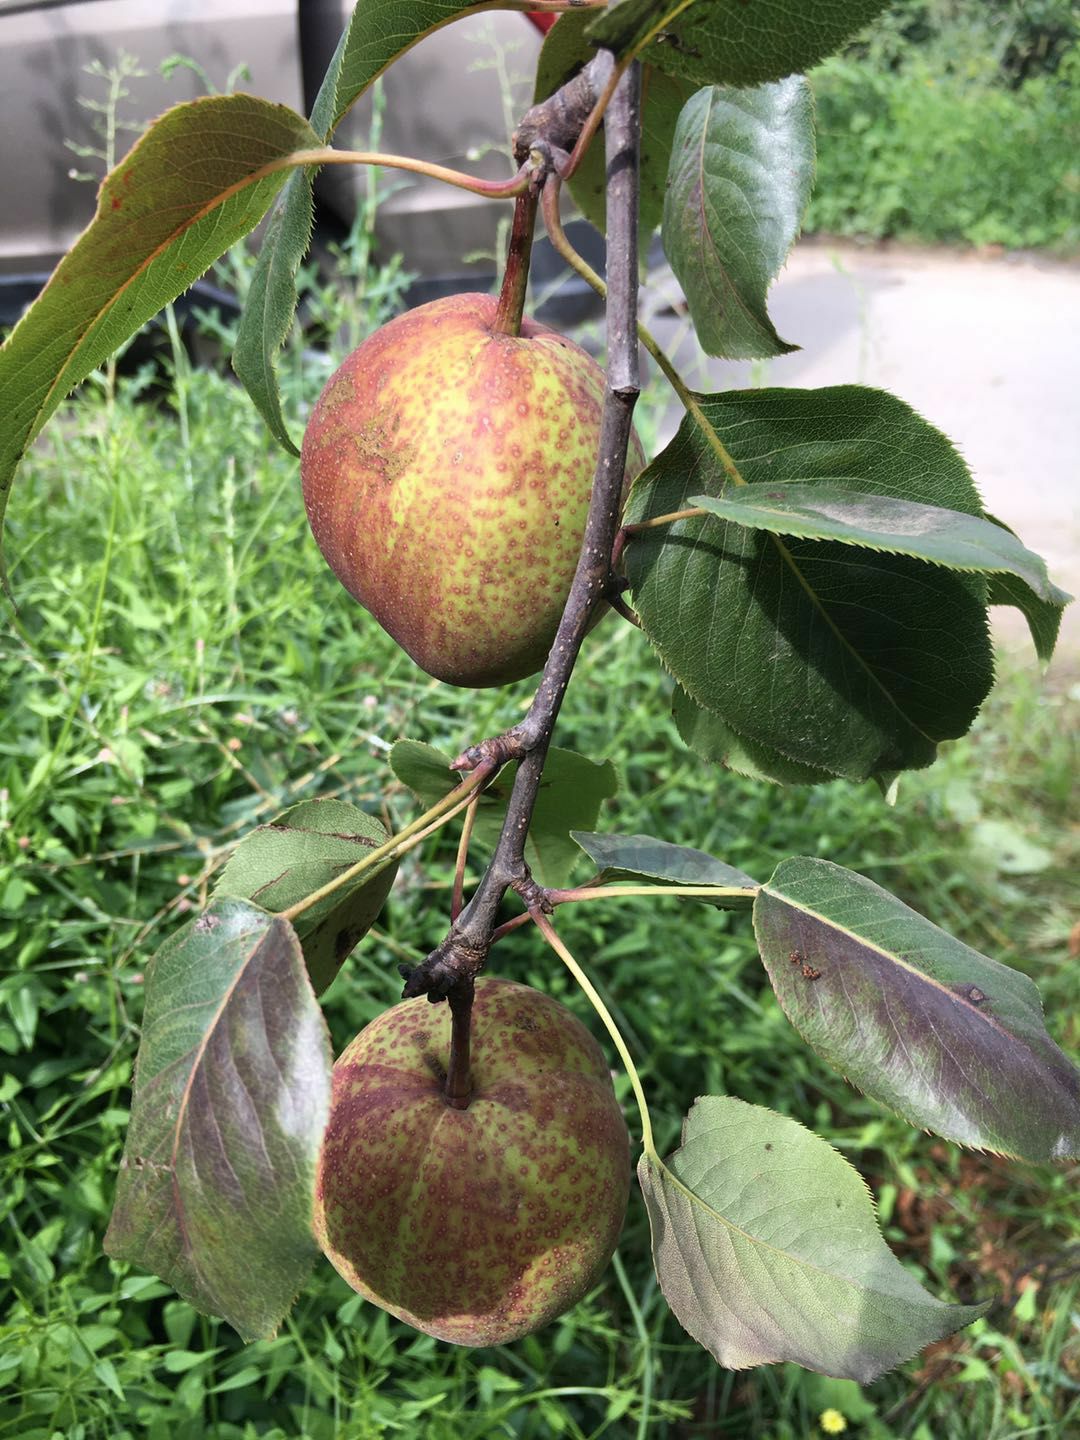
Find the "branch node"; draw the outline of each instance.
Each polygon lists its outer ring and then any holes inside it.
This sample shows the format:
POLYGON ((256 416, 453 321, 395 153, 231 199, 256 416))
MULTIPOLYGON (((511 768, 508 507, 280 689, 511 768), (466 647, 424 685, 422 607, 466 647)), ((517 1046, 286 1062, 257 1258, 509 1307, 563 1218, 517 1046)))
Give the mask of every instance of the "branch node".
POLYGON ((609 575, 604 590, 604 597, 611 608, 624 619, 637 628, 641 628, 640 619, 624 597, 630 583, 627 578, 612 571, 609 575))
POLYGON ((519 732, 520 727, 514 727, 499 736, 487 739, 465 749, 451 763, 449 769, 456 771, 473 771, 482 765, 488 765, 493 772, 512 760, 520 760, 528 751, 529 747, 519 732))
POLYGON ((554 906, 547 888, 538 884, 526 868, 524 877, 510 881, 510 886, 519 896, 530 913, 537 911, 546 915, 553 914, 554 906))
POLYGON ((417 966, 399 965, 399 972, 406 981, 403 991, 403 999, 414 998, 425 993, 430 1003, 439 1003, 471 986, 475 977, 484 966, 490 946, 490 939, 480 944, 472 944, 452 929, 446 939, 417 966))
POLYGON ((575 76, 549 98, 533 106, 525 115, 513 135, 514 156, 519 165, 524 163, 533 149, 545 141, 559 171, 559 151, 563 152, 567 161, 588 118, 608 83, 614 68, 614 57, 608 51, 601 51, 575 76))

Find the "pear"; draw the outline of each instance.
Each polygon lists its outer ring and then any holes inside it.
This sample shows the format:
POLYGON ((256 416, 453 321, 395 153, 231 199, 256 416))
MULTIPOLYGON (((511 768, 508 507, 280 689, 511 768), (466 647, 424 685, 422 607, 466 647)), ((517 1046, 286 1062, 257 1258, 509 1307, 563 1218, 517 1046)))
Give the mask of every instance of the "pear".
MULTIPOLYGON (((437 300, 398 316, 364 341, 330 378, 310 417, 302 447, 301 468, 304 498, 312 532, 322 554, 343 584, 426 673, 449 683, 474 688, 500 685, 533 674, 544 665, 566 601, 580 552, 596 463, 604 382, 603 371, 584 349, 559 333, 526 318, 515 335, 496 326, 497 299, 483 294, 462 294, 437 300)), ((645 459, 635 435, 627 459, 626 485, 643 466, 645 459)))
POLYGON ((452 1023, 448 1006, 410 999, 383 1013, 349 1044, 334 1067, 331 1113, 317 1174, 314 1230, 322 1249, 349 1284, 368 1299, 427 1334, 465 1346, 495 1345, 520 1338, 559 1317, 591 1288, 610 1260, 623 1222, 630 1178, 629 1138, 603 1053, 581 1022, 559 1003, 534 989, 499 979, 478 979, 472 1016, 471 1089, 466 1108, 455 1108, 444 1092, 452 1023))

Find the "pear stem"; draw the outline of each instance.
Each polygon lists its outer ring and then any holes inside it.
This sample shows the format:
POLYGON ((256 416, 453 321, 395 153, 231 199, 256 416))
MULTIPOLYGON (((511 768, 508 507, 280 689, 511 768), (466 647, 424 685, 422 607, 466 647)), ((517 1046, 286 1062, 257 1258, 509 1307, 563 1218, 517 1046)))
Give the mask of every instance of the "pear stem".
POLYGON ((447 1103, 455 1109, 467 1109, 472 1091, 472 1081, 470 1065, 471 1022, 474 994, 474 981, 472 976, 464 976, 456 983, 447 997, 451 1014, 451 1032, 450 1051, 444 1090, 447 1103))
POLYGON ((517 338, 520 333, 526 295, 535 220, 538 204, 538 192, 531 184, 528 189, 516 197, 506 265, 493 326, 495 332, 517 338))

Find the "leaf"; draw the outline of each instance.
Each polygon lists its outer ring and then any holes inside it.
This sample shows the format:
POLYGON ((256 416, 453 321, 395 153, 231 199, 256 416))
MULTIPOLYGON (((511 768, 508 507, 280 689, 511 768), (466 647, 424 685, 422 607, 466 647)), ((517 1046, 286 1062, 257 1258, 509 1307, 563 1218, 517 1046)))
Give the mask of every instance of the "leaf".
POLYGON ((528 0, 505 0, 493 6, 489 0, 470 0, 469 4, 454 0, 412 0, 406 5, 400 0, 358 0, 326 73, 312 112, 312 124, 322 133, 330 135, 363 92, 399 57, 426 35, 456 20, 486 9, 529 10, 528 0))
MULTIPOLYGON (((286 910, 337 878, 389 838, 382 823, 356 806, 336 799, 314 799, 289 808, 268 825, 257 827, 239 843, 221 874, 214 895, 246 899, 274 915, 286 910)), ((293 921, 316 996, 322 993, 338 975, 341 965, 375 921, 389 893, 399 865, 394 859, 312 906, 293 921)))
MULTIPOLYGON (((696 703, 719 716, 737 737, 799 764, 854 779, 931 764, 939 741, 965 734, 992 682, 992 656, 985 610, 986 584, 980 576, 952 573, 906 556, 873 553, 835 542, 777 538, 704 515, 634 534, 625 550, 625 568, 642 626, 666 667, 696 703)), ((863 387, 845 386, 811 390, 763 390, 697 397, 704 415, 751 489, 826 480, 869 495, 885 495, 979 515, 982 507, 965 465, 946 438, 895 396, 863 387)), ((729 497, 734 489, 704 430, 688 415, 671 443, 635 481, 627 506, 626 523, 680 511, 701 495, 729 497)))
POLYGON ((288 176, 287 157, 319 143, 307 121, 288 108, 249 95, 211 96, 174 107, 154 122, 102 184, 95 217, 0 349, 0 520, 16 468, 27 448, 69 391, 158 311, 200 277, 213 261, 256 226, 288 176))
POLYGON ((593 23, 588 32, 593 44, 613 49, 618 57, 632 50, 647 62, 699 86, 714 84, 755 85, 805 71, 841 46, 844 40, 886 8, 887 0, 816 0, 811 6, 801 0, 681 0, 625 0, 593 23))
POLYGON ((665 1162, 644 1154, 637 1170, 650 1218, 654 1261, 662 1290, 679 1323, 724 1366, 734 1369, 784 1361, 865 1384, 984 1313, 988 1305, 946 1305, 930 1296, 893 1256, 878 1231, 871 1196, 860 1176, 836 1150, 792 1119, 730 1097, 699 1097, 685 1120, 681 1147, 665 1162))
MULTIPOLYGON (((1049 664, 1056 646, 1062 618, 1063 603, 1069 603, 1073 597, 1068 597, 1063 601, 1048 601, 1040 598, 1025 582, 1007 574, 989 576, 989 604, 1009 606, 1019 609, 1025 617, 1039 659, 1045 665, 1049 664)), ((1004 522, 992 515, 987 514, 986 519, 1011 535, 1015 534, 1004 522)), ((1059 590, 1058 595, 1064 596, 1065 592, 1059 590)))
POLYGON ((604 880, 657 880, 692 886, 743 887, 747 892, 746 897, 692 897, 706 903, 728 908, 751 902, 758 887, 757 882, 743 872, 716 859, 703 851, 674 844, 643 835, 622 836, 592 832, 573 831, 571 837, 593 861, 604 880))
POLYGON ((902 554, 957 571, 1006 574, 1018 580, 1044 602, 1060 609, 1072 598, 1051 583, 1043 559, 1022 545, 1013 533, 985 517, 882 495, 867 494, 824 480, 730 491, 721 497, 698 496, 690 500, 723 519, 776 534, 842 542, 877 551, 902 554))
POLYGON ((665 252, 684 291, 700 343, 708 354, 730 358, 761 358, 787 353, 798 348, 780 339, 766 311, 766 294, 796 238, 809 197, 814 170, 813 101, 807 80, 794 75, 775 84, 740 90, 711 87, 696 92, 683 109, 675 132, 664 207, 662 234, 665 252))
MULTIPOLYGON (((548 753, 525 848, 525 857, 534 879, 544 887, 561 888, 569 883, 580 854, 569 832, 576 829, 590 829, 595 825, 603 801, 613 797, 617 790, 617 775, 610 761, 596 762, 570 751, 553 747, 548 753)), ((459 778, 448 770, 449 757, 432 747, 411 741, 400 741, 390 750, 390 764, 396 776, 430 807, 459 783, 459 778)), ((478 806, 473 835, 476 842, 490 850, 497 844, 517 770, 516 762, 505 767, 483 793, 478 806)))
POLYGON ((867 879, 827 861, 802 858, 783 861, 755 901, 754 924, 763 960, 785 1013, 812 1049, 860 1089, 916 1125, 955 1141, 1040 1162, 1080 1155, 1080 1075, 1046 1033, 1038 990, 1027 977, 969 948, 867 879))
POLYGON ((329 1038, 306 973, 298 941, 290 926, 236 900, 220 900, 164 943, 148 966, 142 1040, 136 1066, 133 1104, 112 1219, 105 1240, 106 1253, 157 1273, 201 1312, 223 1316, 247 1340, 272 1336, 306 1277, 317 1251, 311 1230, 316 1161, 329 1112, 331 1061, 329 1038))
POLYGON ((391 769, 398 780, 412 791, 425 808, 432 807, 461 782, 461 776, 450 769, 450 757, 435 747, 409 739, 401 739, 392 746, 388 758, 391 769))
MULTIPOLYGON (((235 372, 277 441, 294 455, 299 453, 283 418, 274 359, 288 334, 298 302, 296 275, 311 240, 314 168, 292 175, 280 198, 262 246, 243 311, 232 361, 235 372)), ((355 7, 324 76, 313 107, 310 125, 320 144, 325 145, 350 107, 392 62, 431 31, 477 9, 477 5, 431 0, 403 5, 400 0, 362 0, 355 7)))
POLYGON ((313 216, 313 173, 302 169, 293 173, 280 195, 260 250, 244 305, 231 360, 233 369, 277 442, 294 456, 300 453, 287 428, 281 408, 281 400, 274 360, 289 332, 298 301, 296 274, 310 244, 313 216))
MULTIPOLYGON (((647 65, 642 72, 639 225, 639 250, 644 256, 651 235, 661 221, 671 149, 679 114, 695 88, 688 83, 647 65)), ((595 53, 584 32, 596 16, 590 11, 564 13, 546 35, 537 66, 535 99, 541 102, 566 83, 595 53)), ((601 131, 593 138, 568 185, 572 196, 585 218, 602 234, 606 231, 606 165, 601 131)))
POLYGON ((745 777, 783 785, 816 784, 836 780, 836 776, 827 771, 800 764, 764 746, 750 742, 739 736, 716 714, 698 705, 680 686, 676 686, 673 696, 672 713, 680 736, 691 750, 708 761, 719 764, 745 777))

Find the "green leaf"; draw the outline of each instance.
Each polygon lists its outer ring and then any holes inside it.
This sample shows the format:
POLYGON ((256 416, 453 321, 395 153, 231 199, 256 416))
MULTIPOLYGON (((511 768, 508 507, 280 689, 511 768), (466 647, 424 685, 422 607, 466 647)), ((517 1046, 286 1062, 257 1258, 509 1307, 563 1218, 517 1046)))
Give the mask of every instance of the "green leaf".
POLYGON ((681 1325, 726 1367, 736 1369, 783 1361, 865 1384, 984 1313, 988 1306, 946 1305, 930 1296, 892 1255, 879 1232, 869 1191, 855 1169, 822 1139, 791 1119, 729 1097, 707 1096, 697 1100, 684 1123, 681 1147, 665 1162, 645 1154, 637 1168, 651 1223, 654 1260, 662 1291, 681 1325))
MULTIPOLYGON (((1062 617, 1063 603, 1068 603, 1073 597, 1066 597, 1064 602, 1041 599, 1027 583, 1012 575, 1003 574, 989 576, 989 605, 1010 606, 1019 609, 1026 619, 1038 658, 1046 666, 1050 661, 1057 643, 1062 617)), ((1015 534, 1004 522, 992 515, 987 514, 986 519, 1011 535, 1015 534)), ((1066 592, 1060 591, 1059 595, 1064 596, 1066 592)))
POLYGON ((1060 609, 1072 598, 1051 583, 1042 557, 1024 547, 1012 532, 984 517, 879 494, 867 494, 824 479, 793 484, 731 490, 721 497, 697 496, 690 500, 723 519, 776 534, 842 542, 876 551, 902 554, 956 571, 1005 574, 1021 582, 1039 599, 1060 609))
POLYGON ((837 779, 830 772, 795 762, 773 750, 740 737, 716 714, 698 705, 680 686, 675 686, 672 703, 672 713, 680 736, 691 750, 711 763, 720 764, 744 777, 785 785, 825 783, 837 779))
MULTIPOLYGON (((548 754, 525 848, 525 857, 535 881, 546 887, 561 888, 568 884, 581 854, 570 833, 573 829, 591 830, 597 820, 602 803, 617 792, 617 775, 610 761, 595 762, 577 753, 553 747, 548 754)), ((400 741, 391 749, 390 764, 398 778, 411 788, 425 806, 433 805, 460 782, 460 777, 449 771, 449 757, 432 747, 411 741, 400 741)), ((517 770, 516 763, 506 766, 484 792, 479 802, 473 834, 476 841, 490 850, 497 844, 517 770)))
MULTIPOLYGON (((661 221, 672 143, 678 118, 695 87, 647 65, 642 72, 639 227, 639 251, 644 255, 651 235, 661 221)), ((578 13, 566 12, 547 33, 538 62, 535 91, 537 102, 548 97, 569 80, 596 52, 584 33, 595 17, 591 10, 578 13)), ((597 134, 587 148, 569 184, 571 195, 586 219, 603 234, 606 229, 606 167, 602 134, 597 134)))
POLYGON ((450 757, 435 747, 409 739, 401 739, 392 746, 388 758, 391 769, 398 780, 412 791, 425 808, 432 807, 461 782, 462 776, 450 769, 450 757))
POLYGON ((1080 1075, 1046 1032, 1038 990, 1027 977, 969 948, 867 879, 829 862, 801 857, 782 862, 755 902, 754 924, 763 960, 784 1011, 811 1048, 858 1087, 918 1126, 961 1143, 1042 1162, 1080 1155, 1080 1075))
MULTIPOLYGON (((696 703, 719 716, 737 737, 801 765, 855 779, 931 764, 939 741, 965 734, 992 682, 992 656, 985 610, 986 581, 979 576, 950 572, 907 556, 873 553, 836 542, 779 538, 701 514, 634 535, 625 550, 625 567, 642 627, 668 669, 696 703)), ((850 490, 981 514, 980 500, 962 460, 945 437, 894 396, 861 386, 765 390, 697 397, 703 413, 751 490, 808 481, 841 483, 850 490)), ((628 524, 688 509, 694 496, 730 497, 735 488, 705 431, 688 415, 671 443, 634 483, 625 515, 628 524)))
POLYGON ((271 1337, 290 1306, 318 1251, 311 1232, 316 1161, 329 1112, 331 1063, 329 1038, 292 927, 241 902, 227 899, 215 903, 166 942, 148 965, 142 1040, 136 1065, 133 1104, 112 1219, 105 1240, 106 1253, 153 1271, 202 1312, 222 1316, 247 1340, 271 1337))
MULTIPOLYGON (((356 806, 336 799, 314 799, 289 808, 268 825, 257 827, 239 843, 221 874, 214 895, 246 899, 273 915, 288 909, 338 877, 389 838, 382 823, 356 806)), ((316 996, 322 993, 336 977, 344 960, 374 923, 391 889, 399 863, 394 859, 313 905, 293 922, 316 996)))
POLYGON ((457 0, 410 0, 406 5, 400 0, 358 0, 322 83, 312 113, 312 125, 324 135, 331 134, 357 99, 392 63, 426 35, 456 20, 489 9, 528 11, 528 0, 507 0, 494 4, 489 0, 474 0, 464 4, 457 0))
POLYGON ((619 57, 631 50, 651 64, 700 86, 714 84, 755 85, 805 71, 841 46, 844 40, 886 8, 887 0, 816 0, 811 6, 801 0, 665 0, 625 0, 600 18, 588 29, 592 43, 613 49, 619 57))
POLYGON ((288 177, 287 157, 320 143, 306 120, 288 108, 245 94, 209 97, 174 107, 154 122, 102 184, 95 217, 0 349, 0 520, 15 470, 25 451, 68 392, 164 306, 200 277, 214 260, 255 227, 288 177))
POLYGON ((766 311, 766 295, 795 240, 810 193, 814 168, 813 101, 806 79, 793 76, 774 84, 739 90, 716 87, 702 89, 685 104, 675 132, 664 207, 662 234, 665 252, 684 291, 700 343, 708 354, 733 358, 758 358, 784 354, 798 348, 780 339, 766 311))
POLYGON ((691 886, 743 887, 747 893, 745 897, 693 898, 727 908, 751 902, 758 888, 757 882, 743 872, 716 859, 705 852, 642 835, 623 836, 592 832, 573 831, 570 836, 591 858, 605 881, 611 879, 649 881, 656 880, 691 886))
MULTIPOLYGON (((278 442, 292 454, 299 454, 282 414, 274 360, 290 329, 298 301, 295 277, 311 240, 314 169, 295 173, 282 193, 262 245, 243 313, 232 360, 235 372, 278 442)), ((326 144, 350 107, 392 62, 431 31, 486 6, 431 0, 403 5, 400 0, 362 0, 355 7, 326 72, 313 106, 310 125, 320 144, 326 144)))
POLYGON ((298 301, 296 274, 310 243, 313 213, 313 171, 294 171, 280 195, 260 250, 244 305, 232 358, 232 367, 278 444, 296 456, 300 450, 290 435, 281 408, 281 401, 274 360, 289 332, 298 301))

